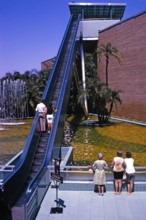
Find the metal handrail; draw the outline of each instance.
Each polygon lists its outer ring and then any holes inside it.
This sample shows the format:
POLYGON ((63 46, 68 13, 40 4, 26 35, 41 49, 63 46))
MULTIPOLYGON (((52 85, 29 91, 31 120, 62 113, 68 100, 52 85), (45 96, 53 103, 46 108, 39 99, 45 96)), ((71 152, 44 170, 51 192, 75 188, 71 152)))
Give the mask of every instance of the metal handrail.
MULTIPOLYGON (((80 181, 84 182, 85 181, 89 181, 93 180, 94 176, 94 172, 88 170, 90 169, 89 166, 60 166, 60 175, 62 176, 64 181, 80 181)), ((146 184, 146 166, 136 166, 135 169, 136 170, 135 175, 135 182, 140 182, 146 184)), ((109 167, 108 166, 105 170, 105 171, 107 177, 107 181, 113 181, 113 169, 109 167)), ((48 166, 48 168, 50 172, 54 173, 54 166, 48 166)))
POLYGON ((63 49, 63 44, 64 46, 65 41, 69 28, 70 25, 72 20, 73 15, 71 15, 70 19, 67 26, 66 30, 61 43, 59 50, 55 59, 55 61, 53 67, 49 76, 48 81, 46 85, 45 89, 42 96, 42 99, 46 99, 48 91, 51 85, 54 74, 57 67, 57 63, 58 64, 62 49, 63 49))
POLYGON ((15 166, 16 165, 10 165, 4 166, 6 165, 0 165, 0 172, 6 172, 13 171, 13 170, 15 166), (8 169, 9 169, 9 170, 8 171, 8 169))
MULTIPOLYGON (((66 166, 60 166, 60 172, 79 172, 77 173, 84 172, 82 173, 86 172, 84 173, 88 172, 89 168, 89 166, 76 166, 68 165, 66 166), (75 170, 72 170, 73 169, 75 170)), ((136 173, 146 173, 146 166, 135 166, 136 173), (143 170, 144 171, 139 171, 139 170, 143 170)), ((112 171, 112 168, 107 167, 106 170, 107 171, 112 171)), ((51 168, 49 169, 54 170, 54 166, 48 166, 48 168, 51 168)))
MULTIPOLYGON (((60 95, 57 107, 57 112, 54 118, 54 121, 53 126, 51 130, 50 137, 47 146, 47 150, 45 159, 41 169, 36 175, 32 181, 28 185, 26 194, 28 195, 28 193, 32 192, 35 188, 34 183, 38 177, 41 173, 43 169, 47 166, 48 162, 49 161, 50 161, 52 153, 53 145, 55 137, 55 133, 57 129, 59 119, 61 111, 61 107, 63 99, 66 86, 64 85, 68 82, 66 82, 67 75, 69 70, 68 70, 71 60, 71 56, 73 52, 73 49, 75 45, 75 40, 77 32, 77 28, 76 26, 76 32, 74 34, 74 38, 72 42, 72 46, 70 52, 67 65, 66 65, 67 67, 65 71, 64 77, 63 79, 63 83, 61 89, 60 95)), ((77 22, 77 25, 78 26, 80 18, 80 15, 77 22)), ((66 36, 68 32, 67 30, 66 34, 66 36)), ((64 39, 63 44, 65 41, 64 39)), ((70 22, 71 24, 71 19, 70 22)), ((69 26, 68 27, 69 29, 69 26)))

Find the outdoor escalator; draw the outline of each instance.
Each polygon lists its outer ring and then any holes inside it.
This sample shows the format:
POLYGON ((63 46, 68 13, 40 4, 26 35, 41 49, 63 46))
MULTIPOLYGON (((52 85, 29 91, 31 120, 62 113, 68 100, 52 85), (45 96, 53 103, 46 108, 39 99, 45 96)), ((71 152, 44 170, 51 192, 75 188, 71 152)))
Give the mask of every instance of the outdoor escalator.
POLYGON ((61 146, 62 139, 64 128, 64 120, 66 112, 66 109, 69 97, 72 75, 73 63, 75 58, 76 38, 79 23, 80 19, 80 15, 77 20, 71 16, 63 39, 55 61, 53 68, 51 72, 42 97, 48 105, 52 101, 52 106, 57 109, 54 118, 53 126, 49 135, 46 131, 45 133, 41 133, 39 129, 39 120, 38 113, 36 113, 33 123, 32 127, 29 134, 20 159, 13 172, 8 175, 0 186, 0 211, 4 208, 9 211, 12 207, 17 206, 24 206, 28 201, 35 188, 39 182, 51 160, 53 151, 57 146, 61 146))

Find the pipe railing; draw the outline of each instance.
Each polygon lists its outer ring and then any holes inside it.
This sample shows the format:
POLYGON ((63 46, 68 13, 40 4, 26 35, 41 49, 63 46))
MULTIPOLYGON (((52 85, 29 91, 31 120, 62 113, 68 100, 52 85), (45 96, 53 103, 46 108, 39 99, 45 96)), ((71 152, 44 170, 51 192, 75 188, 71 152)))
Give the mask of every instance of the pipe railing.
MULTIPOLYGON (((68 172, 74 172, 79 173, 83 172, 84 173, 89 173, 90 166, 75 166, 69 165, 71 166, 66 165, 68 166, 60 166, 60 172, 65 172, 63 173, 68 172)), ((135 167, 136 172, 134 173, 146 173, 146 166, 135 166, 135 167)), ((112 169, 112 168, 107 167, 106 170, 106 172, 113 172, 112 169)), ((52 171, 54 170, 54 166, 48 166, 48 168, 52 171)))
MULTIPOLYGON (((88 181, 92 181, 94 177, 92 170, 89 173, 89 166, 60 166, 60 175, 63 177, 63 181, 83 181, 81 182, 88 181)), ((136 169, 135 176, 135 182, 139 183, 140 182, 146 184, 146 166, 135 166, 135 171, 136 169)), ((107 179, 107 181, 113 181, 113 172, 112 168, 107 167, 105 171, 107 179)), ((48 166, 49 171, 53 173, 54 171, 54 166, 48 166)))

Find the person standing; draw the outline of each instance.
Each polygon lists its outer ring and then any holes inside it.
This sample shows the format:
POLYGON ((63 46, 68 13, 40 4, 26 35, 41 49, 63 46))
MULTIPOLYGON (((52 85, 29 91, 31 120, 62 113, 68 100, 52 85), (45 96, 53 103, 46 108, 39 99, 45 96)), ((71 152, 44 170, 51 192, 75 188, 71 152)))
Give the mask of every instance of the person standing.
POLYGON ((134 191, 133 190, 135 175, 134 160, 132 157, 132 156, 131 152, 126 152, 125 165, 126 163, 126 174, 127 190, 128 191, 127 194, 130 195, 132 195, 130 194, 134 191))
POLYGON ((41 100, 39 104, 37 104, 36 109, 36 113, 37 111, 39 115, 40 129, 41 132, 46 132, 46 118, 47 108, 45 104, 44 100, 41 100))
POLYGON ((93 168, 95 172, 94 175, 94 184, 97 185, 98 189, 98 194, 103 196, 104 194, 104 192, 106 181, 105 168, 108 166, 105 160, 103 160, 103 155, 102 153, 98 153, 98 160, 96 160, 93 164, 93 168))
POLYGON ((122 181, 124 172, 125 164, 123 157, 122 159, 122 154, 123 154, 121 150, 118 150, 117 152, 117 156, 113 158, 111 165, 111 166, 113 169, 114 178, 115 186, 115 193, 113 194, 117 195, 120 195, 122 188, 122 181))
POLYGON ((52 106, 52 104, 49 104, 49 105, 46 118, 47 118, 48 129, 48 133, 50 133, 52 126, 54 114, 55 110, 56 111, 52 106))

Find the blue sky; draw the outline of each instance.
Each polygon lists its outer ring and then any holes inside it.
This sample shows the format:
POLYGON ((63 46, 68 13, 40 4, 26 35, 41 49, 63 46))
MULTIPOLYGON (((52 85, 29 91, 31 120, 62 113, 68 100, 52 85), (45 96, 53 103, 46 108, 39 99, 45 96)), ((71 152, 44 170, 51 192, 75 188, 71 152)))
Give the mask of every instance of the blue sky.
MULTIPOLYGON (((41 68, 41 62, 56 56, 64 34, 66 28, 70 17, 70 13, 68 5, 68 2, 72 2, 65 0, 0 0, 0 78, 8 72, 14 73, 14 71, 18 71, 22 74, 27 70, 37 69, 39 71, 41 68)), ((126 8, 123 20, 139 13, 146 10, 146 0, 98 0, 93 0, 89 1, 85 0, 80 1, 78 0, 74 2, 117 3, 126 3, 126 8)))

